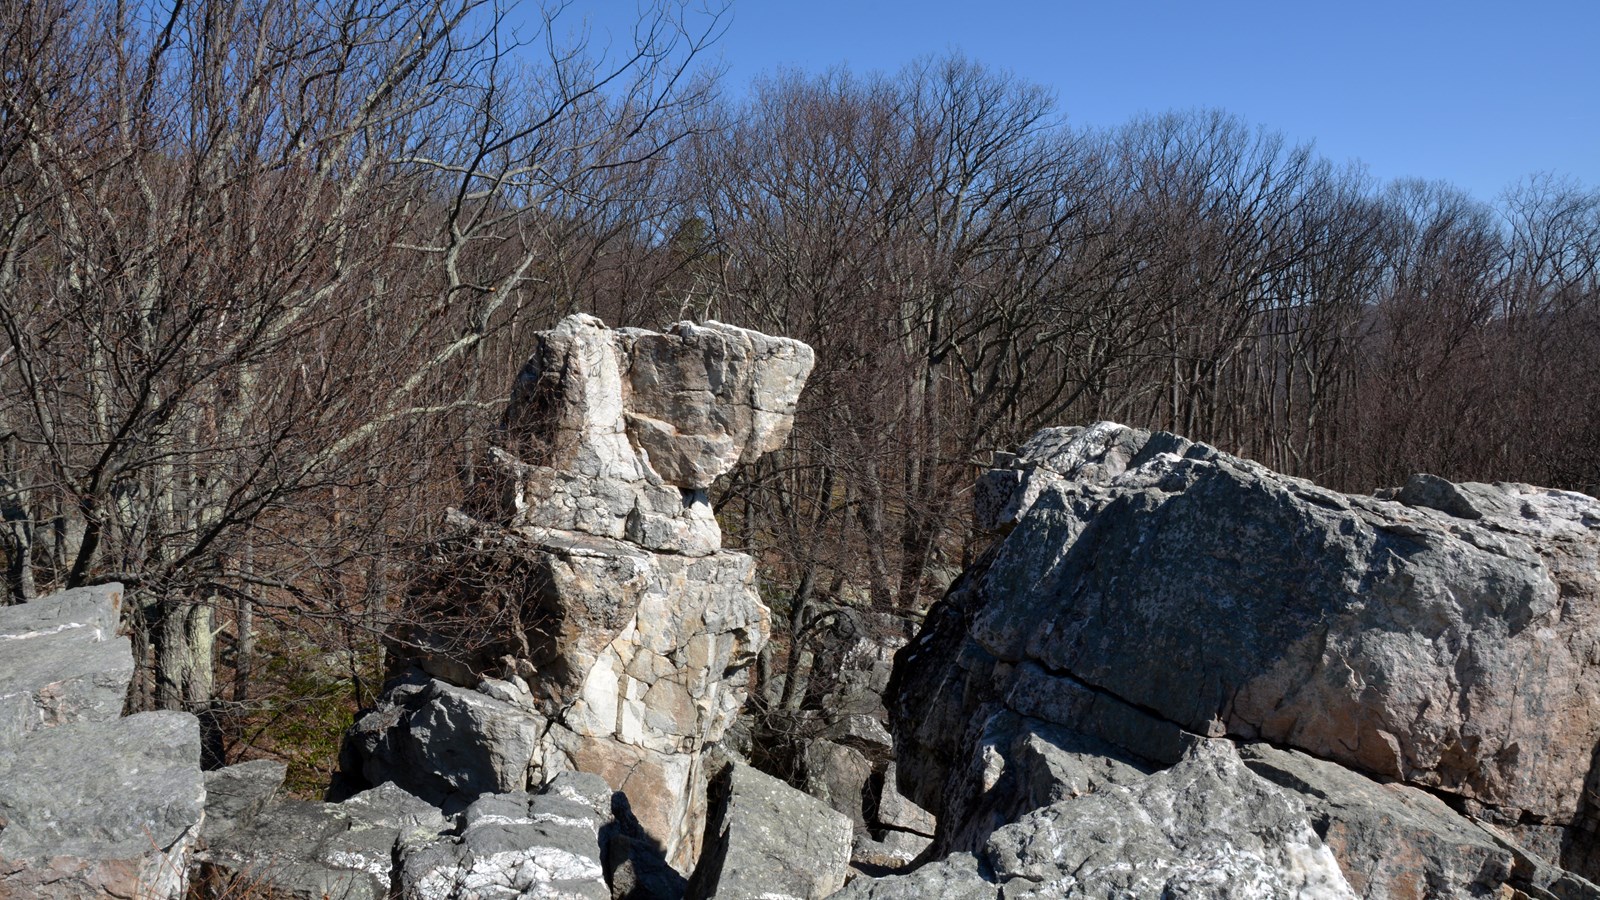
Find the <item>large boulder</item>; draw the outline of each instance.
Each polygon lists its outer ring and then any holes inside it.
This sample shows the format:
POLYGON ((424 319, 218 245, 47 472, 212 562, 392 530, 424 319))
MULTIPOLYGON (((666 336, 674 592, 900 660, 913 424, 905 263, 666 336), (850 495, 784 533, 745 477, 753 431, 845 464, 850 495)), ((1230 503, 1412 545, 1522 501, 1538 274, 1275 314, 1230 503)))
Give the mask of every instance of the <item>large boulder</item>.
POLYGON ((1273 897, 1333 900, 1357 898, 1331 852, 1312 829, 1302 801, 1249 771, 1230 742, 1197 740, 1179 762, 1163 772, 1125 784, 1114 783, 1043 806, 994 831, 973 854, 956 852, 938 866, 906 876, 858 880, 836 897, 846 900, 922 897, 1091 898, 1256 898, 1273 897))
POLYGON ((0 754, 0 898, 177 898, 187 889, 190 854, 199 834, 206 796, 200 765, 199 721, 184 712, 149 712, 107 721, 83 721, 47 728, 0 754))
POLYGON ((1453 484, 1423 475, 1384 498, 1339 494, 1177 437, 1102 423, 1087 429, 1048 429, 982 479, 979 522, 1005 535, 930 613, 923 633, 899 655, 891 696, 902 790, 939 817, 943 850, 955 850, 955 835, 982 833, 972 819, 996 808, 971 786, 975 754, 1001 712, 1022 716, 1115 746, 1115 754, 1147 767, 1171 765, 1195 736, 1272 742, 1381 780, 1421 787, 1582 874, 1594 875, 1583 855, 1596 816, 1593 762, 1600 739, 1600 501, 1574 493, 1510 484, 1453 484))
POLYGON ((689 887, 692 900, 821 900, 843 887, 850 861, 854 827, 850 819, 817 799, 743 763, 729 762, 721 770, 713 787, 717 798, 708 821, 705 853, 689 887))
POLYGON ((120 583, 74 589, 22 604, 0 608, 0 717, 0 753, 16 746, 28 735, 44 728, 77 721, 105 721, 119 717, 122 712, 134 666, 129 638, 118 635, 123 594, 120 583))
POLYGON ((704 831, 707 769, 702 754, 724 735, 746 700, 749 669, 768 638, 770 615, 756 591, 752 557, 724 550, 705 490, 717 476, 782 444, 813 357, 805 344, 716 323, 678 323, 662 333, 607 328, 594 317, 577 315, 536 336, 534 352, 518 377, 478 493, 451 516, 456 534, 440 544, 431 565, 435 575, 414 597, 415 627, 396 642, 396 660, 414 663, 435 680, 407 675, 352 732, 342 768, 358 784, 392 779, 454 809, 485 793, 534 790, 564 771, 597 773, 630 800, 639 825, 680 873, 692 871, 704 831))

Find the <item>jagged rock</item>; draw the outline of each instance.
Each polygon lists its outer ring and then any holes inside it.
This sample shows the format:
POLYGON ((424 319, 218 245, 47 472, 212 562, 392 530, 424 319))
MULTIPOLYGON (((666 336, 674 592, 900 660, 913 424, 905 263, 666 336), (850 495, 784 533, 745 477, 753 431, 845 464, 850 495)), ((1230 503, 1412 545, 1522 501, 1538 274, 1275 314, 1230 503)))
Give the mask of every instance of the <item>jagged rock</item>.
POLYGON ((850 861, 854 828, 850 820, 819 800, 749 766, 731 761, 720 771, 712 787, 716 798, 708 822, 705 852, 691 882, 689 896, 695 900, 813 900, 831 895, 843 885, 850 861))
POLYGON ((542 900, 546 898, 583 898, 610 900, 612 892, 605 882, 600 831, 611 821, 610 810, 599 806, 597 795, 610 796, 610 790, 597 777, 590 780, 562 776, 540 795, 517 793, 482 796, 466 809, 462 834, 435 842, 406 855, 403 866, 404 896, 413 900, 542 900))
MULTIPOLYGON (((1302 802, 1246 769, 1230 741, 1196 741, 1185 757, 1169 769, 1127 784, 1105 784, 1100 789, 1044 806, 993 832, 977 857, 956 854, 957 868, 945 874, 953 888, 969 895, 981 880, 989 880, 1009 898, 1200 898, 1355 898, 1333 855, 1311 828, 1302 802)), ((888 897, 905 895, 876 890, 870 881, 853 883, 840 897, 888 897)))
POLYGON ((270 804, 253 817, 209 839, 207 848, 200 856, 200 878, 203 896, 223 898, 252 892, 298 900, 321 900, 330 896, 352 900, 386 900, 397 883, 395 859, 417 851, 455 826, 437 808, 389 783, 336 804, 286 800, 270 804))
POLYGON ((714 552, 720 545, 720 533, 704 492, 718 476, 780 445, 789 432, 800 391, 814 361, 807 345, 715 322, 675 324, 662 334, 633 329, 610 330, 594 317, 575 314, 537 337, 534 353, 518 377, 505 417, 506 450, 500 510, 512 526, 531 525, 625 540, 653 550, 697 554, 714 552))
POLYGON ((121 715, 134 667, 129 638, 118 636, 123 591, 120 583, 74 589, 18 605, 0 607, 0 680, 0 753, 14 748, 29 734, 45 728, 77 721, 108 721, 121 715))
POLYGON ((544 723, 530 711, 482 693, 438 681, 413 678, 386 691, 377 710, 363 717, 354 727, 347 746, 367 783, 394 782, 429 802, 445 808, 460 809, 480 795, 525 790, 544 723))
POLYGON ((1008 708, 1128 747, 1146 760, 1168 762, 1183 733, 1270 740, 1364 771, 1459 797, 1489 818, 1573 829, 1595 820, 1585 789, 1600 736, 1600 500, 1518 484, 1443 486, 1435 480, 1414 481, 1393 500, 1338 494, 1176 437, 1104 425, 1046 436, 991 481, 992 523, 1014 528, 931 614, 925 632, 900 655, 890 702, 895 708, 903 787, 944 821, 937 799, 966 758, 965 747, 995 708, 1008 708))
POLYGON ((211 844, 223 835, 237 828, 252 825, 262 810, 277 797, 287 774, 287 766, 279 761, 259 759, 203 773, 206 795, 204 820, 200 834, 204 843, 211 844))
POLYGON ((188 882, 189 855, 197 838, 206 798, 200 766, 199 721, 184 712, 150 712, 108 721, 81 721, 43 729, 0 755, 0 897, 59 898, 71 897, 174 898, 182 896, 188 882))
POLYGON ((680 872, 693 869, 705 822, 705 748, 719 741, 746 700, 747 671, 769 635, 769 614, 755 590, 753 559, 724 549, 705 491, 717 476, 783 443, 813 355, 802 343, 716 323, 679 323, 663 333, 607 328, 596 318, 579 315, 540 335, 512 393, 480 493, 452 517, 460 533, 441 544, 435 560, 438 583, 416 595, 417 618, 427 622, 396 647, 426 649, 415 662, 456 689, 403 683, 353 730, 343 768, 369 783, 392 778, 442 802, 465 803, 482 793, 535 788, 564 771, 596 772, 631 799, 638 823, 680 872), (435 737, 457 728, 461 747, 493 750, 493 765, 452 758, 435 737), (462 711, 443 716, 427 713, 447 696, 462 711), (424 724, 427 740, 406 737, 424 724), (494 728, 493 740, 467 734, 494 728))

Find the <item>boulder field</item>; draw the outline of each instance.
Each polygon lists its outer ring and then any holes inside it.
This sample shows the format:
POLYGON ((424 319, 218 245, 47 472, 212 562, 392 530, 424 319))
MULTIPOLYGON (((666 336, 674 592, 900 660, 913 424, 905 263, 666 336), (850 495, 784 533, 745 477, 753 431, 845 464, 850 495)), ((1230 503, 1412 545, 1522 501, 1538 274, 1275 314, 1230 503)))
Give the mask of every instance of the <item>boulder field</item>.
POLYGON ((838 703, 782 781, 741 757, 740 718, 769 625, 750 557, 724 548, 706 491, 718 476, 784 442, 813 357, 805 344, 716 323, 680 323, 661 333, 616 328, 576 315, 537 337, 477 483, 412 598, 413 625, 392 635, 393 679, 350 732, 328 803, 282 797, 283 765, 264 759, 202 773, 197 722, 183 713, 120 715, 132 668, 117 585, 87 588, 0 610, 0 897, 575 898, 1379 898, 1600 898, 1600 500, 1517 484, 1457 484, 1424 475, 1373 497, 1337 493, 1173 435, 1108 424, 1043 430, 980 477, 974 512, 993 544, 930 611, 914 640, 857 635, 841 655, 838 703))

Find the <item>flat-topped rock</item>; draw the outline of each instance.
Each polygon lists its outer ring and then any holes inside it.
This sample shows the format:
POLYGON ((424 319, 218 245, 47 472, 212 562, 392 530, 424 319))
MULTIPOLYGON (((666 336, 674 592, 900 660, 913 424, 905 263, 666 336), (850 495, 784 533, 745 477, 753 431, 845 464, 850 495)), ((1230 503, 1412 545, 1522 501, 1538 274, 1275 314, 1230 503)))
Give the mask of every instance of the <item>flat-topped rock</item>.
POLYGON ((0 607, 0 722, 0 753, 15 746, 26 736, 41 729, 79 721, 105 721, 121 716, 134 668, 130 640, 118 634, 123 593, 121 584, 78 588, 22 604, 0 607))

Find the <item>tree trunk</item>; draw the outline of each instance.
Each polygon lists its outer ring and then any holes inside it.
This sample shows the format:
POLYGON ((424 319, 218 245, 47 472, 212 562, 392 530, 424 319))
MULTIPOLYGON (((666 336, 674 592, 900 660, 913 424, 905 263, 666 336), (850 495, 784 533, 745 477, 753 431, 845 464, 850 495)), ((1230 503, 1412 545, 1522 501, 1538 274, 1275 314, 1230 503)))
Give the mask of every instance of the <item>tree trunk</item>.
POLYGON ((197 602, 186 596, 180 595, 158 600, 154 624, 155 674, 155 702, 159 709, 194 711, 211 703, 214 679, 212 657, 213 633, 212 628, 213 612, 210 603, 197 602))

